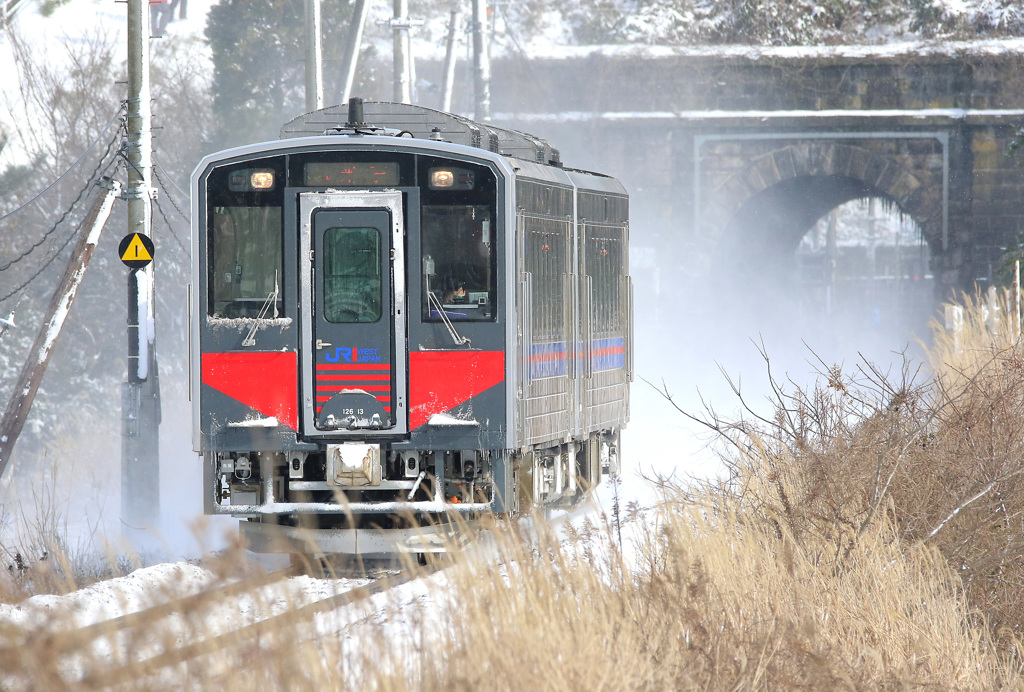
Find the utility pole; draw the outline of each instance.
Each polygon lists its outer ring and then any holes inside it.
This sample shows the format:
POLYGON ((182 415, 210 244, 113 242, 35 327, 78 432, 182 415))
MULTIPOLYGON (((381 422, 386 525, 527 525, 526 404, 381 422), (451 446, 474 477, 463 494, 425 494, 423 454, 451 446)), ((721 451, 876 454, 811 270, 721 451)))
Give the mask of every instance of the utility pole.
POLYGON ((351 21, 348 40, 346 46, 342 72, 345 80, 343 85, 340 103, 347 103, 351 95, 362 36, 368 11, 368 0, 356 0, 351 21))
POLYGON ((307 111, 320 110, 323 106, 322 51, 321 10, 320 0, 305 0, 305 21, 306 31, 305 54, 305 98, 307 111))
POLYGON ((387 24, 393 29, 393 101, 401 103, 412 103, 411 77, 412 70, 409 29, 415 26, 420 26, 425 23, 421 20, 410 20, 408 14, 408 0, 393 0, 393 16, 392 20, 378 22, 378 24, 387 24))
POLYGON ((491 121, 490 87, 490 61, 489 54, 487 4, 486 0, 473 0, 473 41, 475 106, 474 119, 483 122, 491 121))
POLYGON ((442 89, 442 111, 450 112, 452 100, 456 59, 455 52, 458 28, 461 18, 461 13, 457 4, 453 4, 450 14, 449 28, 447 36, 442 89))
POLYGON ((408 0, 394 0, 393 41, 393 48, 394 52, 393 61, 394 81, 393 98, 395 102, 411 103, 411 90, 409 69, 410 51, 408 5, 408 0))
MULTIPOLYGON (((97 199, 84 221, 69 262, 62 278, 51 298, 44 321, 19 376, 11 399, 0 423, 0 478, 10 458, 13 448, 22 430, 46 370, 56 342, 76 295, 113 204, 114 198, 120 190, 120 184, 115 181, 106 181, 107 192, 97 199)), ((13 324, 13 312, 6 320, 0 320, 5 326, 13 324)))
MULTIPOLYGON (((158 524, 159 518, 159 441, 160 405, 157 360, 155 352, 154 267, 152 262, 144 268, 131 270, 128 279, 128 379, 122 386, 122 445, 121 502, 122 520, 126 533, 158 524)), ((128 104, 126 153, 128 162, 128 182, 123 195, 128 204, 128 234, 150 236, 152 218, 151 204, 155 191, 151 184, 152 168, 152 134, 149 62, 150 16, 147 0, 128 0, 128 104)))

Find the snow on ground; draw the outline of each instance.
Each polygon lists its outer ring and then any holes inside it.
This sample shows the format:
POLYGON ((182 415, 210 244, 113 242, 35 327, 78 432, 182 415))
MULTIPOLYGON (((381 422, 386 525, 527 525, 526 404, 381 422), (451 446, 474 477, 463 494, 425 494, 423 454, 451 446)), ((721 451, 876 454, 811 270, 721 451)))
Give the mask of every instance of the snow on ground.
MULTIPOLYGON (((156 565, 139 569, 127 576, 98 583, 65 595, 39 595, 15 605, 0 603, 0 627, 7 642, 17 641, 18 632, 31 639, 56 633, 67 634, 71 631, 109 621, 223 586, 227 583, 208 569, 187 563, 156 565)), ((213 637, 256 623, 369 584, 370 578, 319 579, 307 576, 299 576, 253 588, 238 594, 220 596, 185 610, 147 617, 141 629, 126 629, 114 638, 94 634, 89 655, 90 660, 123 661, 126 655, 139 660, 164 653, 167 634, 173 633, 179 646, 195 643, 195 633, 200 632, 205 637, 213 637)), ((82 676, 81 661, 71 659, 62 667, 63 675, 82 676)), ((341 628, 340 615, 335 618, 341 628)))
POLYGON ((38 628, 58 620, 64 625, 83 627, 141 610, 155 605, 161 595, 183 595, 198 592, 216 582, 215 575, 209 571, 187 563, 173 563, 140 569, 122 578, 107 580, 65 595, 37 595, 18 604, 0 604, 0 621, 19 627, 38 628))
MULTIPOLYGON (((112 630, 93 631, 85 658, 65 656, 59 669, 66 680, 73 681, 99 666, 122 665, 127 661, 147 659, 168 652, 168 640, 182 647, 196 644, 199 633, 204 641, 370 584, 371 578, 319 579, 300 575, 238 594, 219 596, 194 608, 165 614, 166 627, 153 627, 156 618, 148 619, 142 629, 120 632, 114 637, 112 630)), ((327 608, 306 620, 288 621, 288 637, 294 646, 305 640, 338 644, 346 659, 347 676, 359 680, 359 668, 368 641, 380 648, 383 636, 389 650, 404 650, 441 633, 435 631, 460 604, 450 576, 443 570, 398 585, 393 588, 339 607, 327 608)), ((189 563, 175 563, 142 568, 125 577, 105 581, 62 596, 36 596, 16 605, 0 605, 0 630, 9 643, 19 634, 32 638, 84 628, 208 590, 215 590, 226 583, 212 571, 189 563)), ((494 578, 506 578, 513 565, 501 564, 486 535, 472 545, 464 558, 493 565, 494 578)), ((623 526, 624 555, 633 565, 648 528, 640 521, 623 526)), ((589 516, 593 523, 593 507, 570 515, 562 514, 553 519, 557 528, 572 522, 578 529, 589 516)), ((611 537, 604 533, 585 548, 600 556, 610 550, 611 537)), ((17 681, 0 675, 0 683, 17 690, 17 681)), ((261 645, 262 635, 241 645, 261 645)), ((63 651, 79 650, 73 645, 63 651)))
POLYGON ((534 59, 583 59, 596 57, 650 59, 659 59, 675 57, 701 57, 763 59, 810 59, 833 58, 862 59, 883 59, 901 56, 954 56, 964 54, 983 56, 993 56, 1024 53, 1024 38, 1008 39, 982 39, 970 41, 929 40, 899 41, 880 44, 860 45, 759 46, 755 45, 717 45, 695 46, 630 44, 598 45, 575 45, 546 43, 534 44, 526 51, 527 57, 534 59))
MULTIPOLYGON (((64 47, 85 43, 97 36, 102 36, 119 45, 126 46, 127 30, 127 3, 113 0, 70 0, 45 17, 41 14, 36 3, 27 3, 13 20, 12 25, 16 33, 38 53, 44 52, 56 61, 65 57, 64 47)), ((217 0, 189 0, 187 19, 175 18, 167 27, 165 34, 169 39, 195 41, 201 45, 208 10, 217 0)), ((0 85, 5 91, 15 83, 14 62, 5 33, 0 32, 0 45, 3 49, 0 58, 0 85)), ((128 56, 124 48, 124 60, 128 56)))

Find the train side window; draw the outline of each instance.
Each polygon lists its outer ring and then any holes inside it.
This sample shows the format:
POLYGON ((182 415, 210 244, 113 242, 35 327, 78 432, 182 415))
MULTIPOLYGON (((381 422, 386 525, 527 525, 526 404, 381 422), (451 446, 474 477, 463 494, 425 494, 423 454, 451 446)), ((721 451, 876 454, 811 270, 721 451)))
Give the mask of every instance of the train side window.
POLYGON ((532 323, 534 343, 566 341, 566 322, 568 257, 567 226, 565 221, 537 218, 529 218, 527 222, 525 254, 525 268, 533 277, 532 323))
POLYGON ((334 227, 326 230, 324 234, 323 292, 324 306, 324 318, 331 323, 376 323, 381 317, 381 294, 382 290, 381 265, 381 243, 379 230, 372 228, 348 228, 334 227))
POLYGON ((423 266, 423 293, 422 318, 426 321, 441 321, 442 315, 450 320, 491 321, 495 320, 495 256, 494 227, 490 205, 423 205, 422 209, 421 226, 423 266))
POLYGON ((586 232, 586 246, 585 251, 587 276, 592 277, 594 289, 594 332, 596 336, 620 334, 623 326, 621 279, 623 275, 623 229, 618 227, 598 226, 588 226, 586 232))
POLYGON ((210 220, 208 276, 210 289, 209 308, 211 316, 229 318, 253 318, 259 316, 264 306, 276 292, 277 304, 264 314, 281 315, 283 307, 282 212, 279 206, 213 207, 210 220))

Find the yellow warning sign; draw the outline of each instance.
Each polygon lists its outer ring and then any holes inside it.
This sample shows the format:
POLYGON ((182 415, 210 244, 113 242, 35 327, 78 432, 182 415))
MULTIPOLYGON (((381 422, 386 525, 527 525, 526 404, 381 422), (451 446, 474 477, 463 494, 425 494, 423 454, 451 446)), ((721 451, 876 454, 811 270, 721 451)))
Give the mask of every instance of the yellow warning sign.
POLYGON ((152 257, 140 238, 139 233, 134 235, 127 248, 121 256, 122 261, 137 260, 152 260, 152 257))
POLYGON ((122 240, 119 246, 120 260, 131 268, 141 268, 146 266, 153 260, 154 248, 153 242, 148 236, 138 233, 125 236, 122 240))

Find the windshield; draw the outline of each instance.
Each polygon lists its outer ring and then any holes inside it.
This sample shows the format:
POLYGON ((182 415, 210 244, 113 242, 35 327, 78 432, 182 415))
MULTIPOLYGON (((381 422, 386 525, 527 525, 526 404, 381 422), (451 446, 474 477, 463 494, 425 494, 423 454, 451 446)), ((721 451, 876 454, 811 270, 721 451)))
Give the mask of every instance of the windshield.
MULTIPOLYGON (((279 206, 259 206, 255 207, 214 207, 210 220, 209 251, 209 311, 211 316, 231 318, 257 317, 270 295, 278 289, 282 272, 282 214, 279 206)), ((283 311, 283 300, 279 291, 277 301, 277 315, 283 311)))
POLYGON ((488 205, 437 205, 422 207, 423 271, 424 290, 422 308, 424 320, 442 320, 442 310, 446 318, 453 320, 494 320, 495 282, 493 228, 491 209, 488 205))

